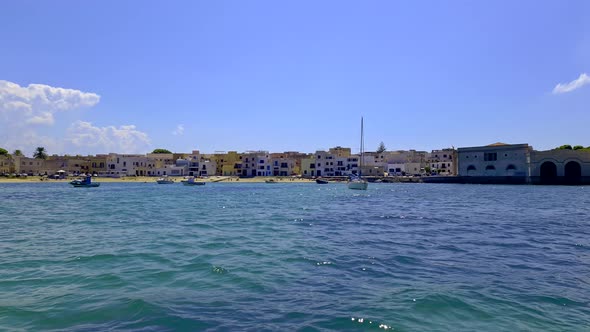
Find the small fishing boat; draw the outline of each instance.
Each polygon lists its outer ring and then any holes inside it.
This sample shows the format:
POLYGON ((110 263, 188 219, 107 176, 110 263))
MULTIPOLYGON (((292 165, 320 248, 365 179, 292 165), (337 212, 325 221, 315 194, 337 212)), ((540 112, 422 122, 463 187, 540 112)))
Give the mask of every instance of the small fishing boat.
POLYGON ((155 181, 159 184, 173 184, 174 182, 174 180, 169 178, 166 176, 159 178, 155 181))
POLYGON ((268 179, 264 181, 266 182, 264 183, 279 183, 273 179, 268 179))
POLYGON ((83 179, 77 179, 70 182, 70 184, 74 187, 96 187, 100 186, 100 183, 92 182, 91 179, 93 177, 89 176, 87 176, 83 179))
POLYGON ((318 178, 318 179, 315 180, 317 184, 327 184, 330 182, 327 180, 318 178))
POLYGON ((195 177, 189 177, 188 179, 184 180, 182 180, 183 185, 193 186, 196 185, 204 185, 207 183, 203 181, 196 181, 195 177))

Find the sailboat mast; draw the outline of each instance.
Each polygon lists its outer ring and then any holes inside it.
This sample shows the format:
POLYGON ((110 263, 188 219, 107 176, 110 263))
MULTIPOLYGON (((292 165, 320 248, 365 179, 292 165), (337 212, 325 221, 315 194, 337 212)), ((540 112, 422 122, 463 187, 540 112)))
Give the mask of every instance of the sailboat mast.
POLYGON ((362 174, 362 170, 364 155, 364 132, 363 117, 361 117, 361 130, 360 155, 360 159, 359 166, 360 164, 359 171, 359 178, 360 178, 362 174))

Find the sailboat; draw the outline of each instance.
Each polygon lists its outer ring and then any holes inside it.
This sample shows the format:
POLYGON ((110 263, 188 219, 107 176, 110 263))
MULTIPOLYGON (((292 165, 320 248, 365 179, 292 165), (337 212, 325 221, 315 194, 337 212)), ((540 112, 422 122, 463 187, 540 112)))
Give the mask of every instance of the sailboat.
POLYGON ((364 140, 363 123, 363 119, 361 116, 361 133, 360 150, 359 171, 357 176, 349 180, 348 185, 348 189, 361 190, 367 190, 368 184, 366 180, 362 178, 362 173, 361 175, 362 170, 364 155, 364 140))

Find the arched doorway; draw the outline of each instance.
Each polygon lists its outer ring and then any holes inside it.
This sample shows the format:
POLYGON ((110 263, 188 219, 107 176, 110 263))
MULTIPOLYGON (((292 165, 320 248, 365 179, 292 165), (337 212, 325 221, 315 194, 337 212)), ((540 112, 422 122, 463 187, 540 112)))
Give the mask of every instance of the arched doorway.
POLYGON ((487 165, 485 168, 485 175, 488 176, 495 176, 496 174, 496 170, 495 166, 491 165, 487 165))
POLYGON ((581 182, 581 166, 578 162, 572 161, 569 162, 565 164, 564 173, 564 179, 566 184, 580 184, 581 182))
POLYGON ((556 183, 557 177, 557 168, 556 166, 553 162, 547 161, 541 165, 540 170, 540 180, 541 184, 552 184, 556 183))
POLYGON ((476 171, 477 171, 475 166, 473 165, 469 165, 467 168, 467 175, 470 176, 471 176, 475 175, 476 171))
POLYGON ((512 164, 509 164, 506 168, 506 175, 509 176, 514 176, 516 172, 516 166, 512 164))

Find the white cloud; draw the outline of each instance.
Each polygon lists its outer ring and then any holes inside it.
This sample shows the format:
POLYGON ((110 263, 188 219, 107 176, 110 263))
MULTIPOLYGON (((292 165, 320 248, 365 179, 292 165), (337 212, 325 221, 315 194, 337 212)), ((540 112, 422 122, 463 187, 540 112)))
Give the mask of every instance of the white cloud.
POLYGON ((77 121, 69 127, 68 132, 67 141, 76 148, 83 147, 85 151, 91 150, 95 153, 107 153, 111 152, 122 153, 146 153, 150 146, 150 140, 147 134, 136 129, 135 125, 125 125, 117 127, 113 126, 99 127, 93 126, 91 122, 77 121))
POLYGON ((570 92, 579 88, 587 84, 590 84, 590 78, 586 73, 582 73, 577 79, 572 81, 568 83, 563 84, 561 83, 557 84, 553 90, 553 94, 560 94, 570 92))
POLYGON ((30 124, 47 125, 52 125, 55 123, 54 114, 58 112, 95 106, 100 100, 100 96, 96 94, 73 89, 68 89, 39 84, 30 84, 26 87, 22 87, 18 84, 3 80, 0 80, 0 113, 9 118, 30 124))
POLYGON ((178 136, 182 136, 184 133, 184 125, 182 124, 178 124, 176 128, 172 133, 173 135, 178 136))
MULTIPOLYGON (((114 152, 119 153, 144 153, 149 150, 150 140, 147 134, 137 129, 134 125, 96 127, 90 122, 76 120, 77 112, 67 116, 56 116, 57 114, 78 109, 93 107, 100 102, 100 96, 96 94, 73 89, 66 89, 40 84, 31 84, 25 87, 0 79, 0 145, 10 151, 20 149, 27 155, 31 155, 35 148, 39 146, 45 147, 49 154, 90 154, 114 152)), ((176 129, 182 133, 184 128, 180 126, 176 129)))

